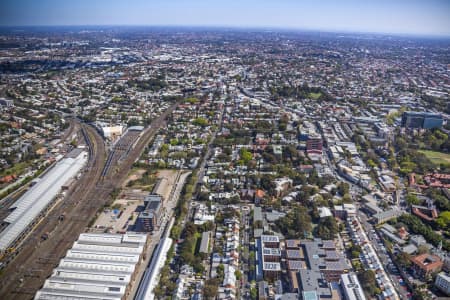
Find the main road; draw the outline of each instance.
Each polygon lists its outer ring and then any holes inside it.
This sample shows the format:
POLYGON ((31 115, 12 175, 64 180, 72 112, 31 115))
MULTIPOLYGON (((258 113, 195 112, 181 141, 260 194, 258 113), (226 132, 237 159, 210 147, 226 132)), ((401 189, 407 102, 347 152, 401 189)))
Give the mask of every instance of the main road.
POLYGON ((0 276, 0 299, 31 299, 73 243, 89 224, 99 210, 111 200, 111 194, 113 190, 124 182, 133 164, 137 160, 160 127, 165 125, 165 119, 176 107, 178 103, 175 103, 157 118, 153 120, 152 125, 145 129, 135 146, 128 155, 117 167, 117 173, 110 177, 100 181, 101 174, 106 158, 106 151, 103 139, 93 127, 84 124, 80 125, 89 147, 90 156, 85 174, 81 177, 73 191, 61 202, 57 203, 49 213, 34 229, 17 250, 17 254, 2 272, 0 276), (45 233, 48 233, 48 239, 43 241, 39 238, 45 233), (65 214, 64 220, 60 221, 61 214, 65 214))

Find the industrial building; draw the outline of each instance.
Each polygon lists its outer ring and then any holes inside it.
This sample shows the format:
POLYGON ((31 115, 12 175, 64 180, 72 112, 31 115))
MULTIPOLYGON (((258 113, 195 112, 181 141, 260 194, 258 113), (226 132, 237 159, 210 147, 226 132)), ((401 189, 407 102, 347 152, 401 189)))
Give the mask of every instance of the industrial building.
POLYGON ((83 233, 54 270, 52 276, 46 280, 42 288, 37 293, 34 299, 105 299, 118 300, 125 299, 128 295, 130 284, 134 279, 138 265, 142 260, 142 256, 146 246, 147 234, 128 233, 124 234, 111 234, 83 233))
POLYGON ((30 229, 38 222, 39 218, 44 215, 46 211, 54 201, 60 192, 63 185, 75 178, 87 161, 87 152, 77 148, 71 152, 64 158, 58 162, 42 177, 37 179, 35 184, 29 190, 12 205, 13 212, 2 221, 8 225, 0 234, 0 251, 2 252, 17 246, 30 229))
POLYGON ((115 141, 120 138, 125 129, 124 126, 120 125, 114 126, 102 126, 100 125, 101 132, 105 138, 114 142, 115 141))
POLYGON ((409 111, 403 113, 401 122, 401 126, 410 129, 426 129, 441 128, 443 124, 443 119, 442 115, 433 113, 423 112, 415 112, 409 111))

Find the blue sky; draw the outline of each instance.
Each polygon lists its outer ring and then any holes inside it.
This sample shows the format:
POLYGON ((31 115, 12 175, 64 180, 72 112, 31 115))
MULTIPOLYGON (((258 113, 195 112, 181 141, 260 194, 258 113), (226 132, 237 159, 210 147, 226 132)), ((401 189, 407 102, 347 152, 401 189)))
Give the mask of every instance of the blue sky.
POLYGON ((427 35, 443 35, 450 36, 450 0, 226 0, 222 1, 212 0, 64 0, 0 0, 0 26, 33 25, 165 25, 259 27, 293 28, 311 30, 399 33, 427 35))

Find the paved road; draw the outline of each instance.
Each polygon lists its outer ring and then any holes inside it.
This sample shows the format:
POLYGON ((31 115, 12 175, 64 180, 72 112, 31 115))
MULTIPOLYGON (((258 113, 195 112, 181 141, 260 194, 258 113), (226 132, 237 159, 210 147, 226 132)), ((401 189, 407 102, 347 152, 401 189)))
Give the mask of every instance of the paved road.
POLYGON ((57 204, 25 240, 9 264, 0 275, 0 299, 31 299, 73 243, 89 224, 90 220, 94 218, 96 212, 111 200, 110 193, 124 182, 133 164, 140 156, 146 146, 161 126, 165 125, 165 119, 178 104, 176 103, 153 121, 150 127, 146 129, 139 140, 126 159, 121 162, 114 177, 102 182, 102 184, 98 184, 106 157, 106 150, 103 140, 95 129, 83 123, 82 128, 89 148, 90 156, 86 172, 78 182, 76 188, 66 196, 65 200, 57 204), (47 241, 41 241, 40 237, 47 232, 51 233, 47 241), (61 223, 58 218, 63 212, 67 215, 61 223))
POLYGON ((165 202, 166 213, 161 228, 153 233, 150 238, 150 241, 147 247, 145 254, 145 258, 140 267, 136 276, 132 284, 130 292, 128 294, 127 299, 134 299, 139 287, 139 284, 143 277, 145 271, 150 262, 150 260, 157 245, 160 241, 161 237, 165 230, 166 226, 173 215, 174 209, 176 207, 178 200, 186 179, 191 172, 186 172, 177 177, 176 183, 173 187, 168 201, 165 202))
POLYGON ((370 241, 382 263, 386 272, 390 278, 401 299, 408 299, 408 291, 406 287, 400 284, 398 275, 393 274, 391 269, 387 266, 392 263, 392 261, 388 254, 386 249, 383 243, 378 234, 373 231, 374 227, 369 223, 366 215, 362 212, 358 210, 358 217, 362 225, 364 230, 365 230, 370 241))
POLYGON ((221 108, 219 119, 219 123, 215 132, 213 132, 211 137, 207 145, 206 146, 207 151, 205 155, 204 156, 198 171, 198 177, 194 186, 196 186, 200 183, 202 183, 204 175, 205 175, 205 170, 206 164, 211 155, 212 145, 216 137, 218 132, 221 131, 222 128, 225 105, 223 105, 222 110, 221 108))
MULTIPOLYGON (((243 253, 241 253, 242 260, 241 258, 241 271, 243 275, 242 277, 241 294, 241 299, 247 299, 249 294, 250 294, 250 290, 247 286, 249 278, 249 272, 250 266, 249 257, 244 257, 243 253)), ((250 253, 250 232, 251 228, 250 223, 250 212, 252 208, 246 211, 242 211, 241 218, 241 230, 243 233, 243 248, 248 250, 248 253, 250 253)))

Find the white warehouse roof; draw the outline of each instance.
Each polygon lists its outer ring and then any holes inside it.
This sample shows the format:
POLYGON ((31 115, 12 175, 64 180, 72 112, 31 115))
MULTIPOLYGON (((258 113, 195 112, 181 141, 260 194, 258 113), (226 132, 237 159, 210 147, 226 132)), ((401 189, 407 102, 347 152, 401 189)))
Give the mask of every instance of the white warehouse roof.
MULTIPOLYGON (((69 300, 82 300, 93 299, 97 300, 100 298, 96 295, 92 295, 87 293, 82 293, 74 291, 72 292, 66 291, 62 291, 58 289, 51 289, 47 288, 41 290, 36 293, 35 299, 46 300, 62 300, 60 299, 69 300)), ((119 296, 109 296, 104 295, 99 299, 106 300, 120 300, 123 298, 119 296)))
POLYGON ((120 272, 128 273, 130 274, 134 272, 134 264, 127 263, 123 263, 104 261, 94 261, 65 258, 60 261, 60 266, 69 268, 74 269, 86 270, 105 271, 109 273, 120 272))
POLYGON ((95 245, 113 245, 118 244, 129 243, 134 244, 135 247, 145 244, 146 236, 141 234, 127 233, 123 235, 111 234, 100 234, 84 233, 80 235, 78 240, 80 243, 89 242, 94 242, 95 245))
POLYGON ((69 250, 65 258, 75 259, 80 260, 78 259, 93 261, 102 261, 106 260, 109 261, 129 263, 136 264, 139 260, 139 254, 132 255, 120 253, 116 254, 111 254, 113 253, 108 254, 100 252, 88 251, 90 252, 74 250, 69 250))
POLYGON ((98 245, 88 244, 77 242, 73 245, 72 250, 99 251, 97 252, 108 253, 121 253, 126 255, 129 254, 140 254, 143 250, 143 246, 129 247, 122 247, 114 245, 115 246, 109 245, 98 245))
POLYGON ((123 299, 128 286, 140 260, 147 238, 147 234, 136 234, 132 233, 122 234, 108 234, 82 233, 71 249, 67 252, 66 257, 62 259, 50 278, 46 280, 42 289, 36 294, 34 299, 104 299, 106 300, 123 299))
POLYGON ((121 283, 130 281, 131 277, 130 275, 104 274, 99 272, 87 270, 79 271, 74 271, 58 269, 55 269, 52 275, 53 278, 77 279, 82 280, 102 281, 107 282, 121 282, 121 283))
POLYGON ((4 251, 21 235, 36 218, 51 202, 58 194, 62 186, 77 174, 87 161, 87 152, 82 151, 75 158, 69 157, 60 161, 51 169, 14 204, 15 209, 4 221, 10 224, 0 234, 0 250, 4 251))

